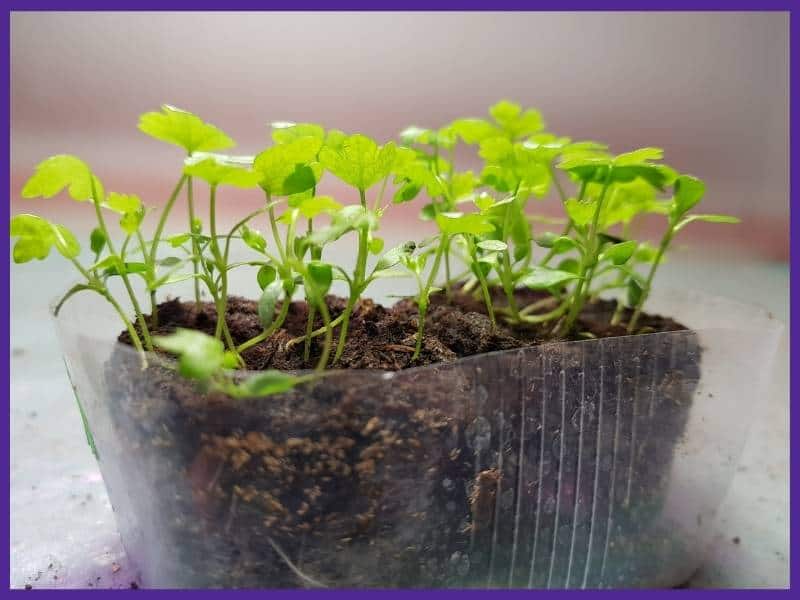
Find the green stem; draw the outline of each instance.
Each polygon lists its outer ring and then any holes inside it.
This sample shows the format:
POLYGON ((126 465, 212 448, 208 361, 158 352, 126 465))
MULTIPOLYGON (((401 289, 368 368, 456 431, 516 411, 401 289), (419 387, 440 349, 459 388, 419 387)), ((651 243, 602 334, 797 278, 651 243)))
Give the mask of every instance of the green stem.
MULTIPOLYGON (((351 316, 356 303, 361 293, 364 279, 366 272, 366 264, 368 253, 368 241, 369 229, 365 225, 358 230, 358 250, 356 266, 348 300, 345 310, 337 346, 333 361, 334 365, 341 358, 345 345, 351 316)), ((366 209, 366 203, 365 190, 359 189, 361 206, 366 209)))
MULTIPOLYGON (((578 282, 572 297, 572 306, 566 318, 560 326, 560 334, 566 334, 572 328, 585 303, 586 293, 590 286, 592 274, 597 264, 597 258, 599 251, 599 246, 597 238, 599 218, 605 198, 611 182, 611 168, 609 168, 603 186, 593 217, 587 239, 587 248, 581 259, 578 282)), ((586 186, 582 185, 582 194, 586 186)))
POLYGON ((199 307, 200 301, 200 284, 198 275, 199 273, 199 245, 195 236, 194 228, 195 214, 193 196, 193 177, 187 177, 187 200, 189 224, 189 231, 192 235, 191 241, 192 247, 192 258, 194 278, 194 288, 195 302, 199 307))
POLYGON ((653 280, 657 269, 670 243, 675 232, 673 225, 671 224, 662 239, 646 280, 639 300, 627 328, 628 333, 634 332, 642 311, 644 304, 649 296, 653 280))
POLYGON ((308 315, 306 326, 306 330, 304 346, 304 361, 306 362, 310 359, 311 341, 311 334, 313 331, 313 325, 316 314, 316 307, 311 302, 307 295, 308 315))
POLYGON ((224 339, 231 351, 238 352, 228 328, 226 320, 228 285, 227 264, 219 246, 216 224, 216 197, 217 185, 210 185, 209 210, 210 248, 215 261, 220 283, 219 290, 215 298, 215 305, 217 313, 217 322, 215 332, 215 338, 224 339))
MULTIPOLYGON (((519 313, 514 295, 513 274, 510 257, 510 252, 508 248, 502 254, 502 268, 499 273, 512 317, 515 321, 519 321, 519 313)), ((513 195, 512 202, 506 209, 502 230, 503 241, 508 240, 508 229, 510 225, 510 217, 512 210, 516 209, 517 196, 519 189, 519 183, 513 195)))
POLYGON ((260 334, 238 346, 236 350, 239 354, 250 348, 266 340, 276 331, 282 326, 286 318, 291 302, 287 297, 283 302, 278 315, 271 325, 260 334))
POLYGON ((532 315, 527 315, 522 317, 522 321, 526 323, 541 323, 553 320, 563 315, 569 307, 569 302, 564 302, 557 308, 547 313, 532 315))
MULTIPOLYGON (((151 281, 155 279, 155 272, 158 247, 166 224, 167 219, 182 188, 187 178, 184 173, 181 177, 170 196, 163 210, 156 227, 153 238, 149 257, 146 257, 151 281)), ((151 320, 153 327, 158 327, 158 316, 156 296, 156 289, 150 291, 150 298, 152 307, 151 320)))
POLYGON ((435 256, 434 262, 429 273, 428 278, 421 290, 420 297, 418 303, 419 312, 418 317, 418 331, 414 354, 412 356, 412 361, 417 359, 421 352, 423 340, 425 322, 429 301, 430 290, 437 275, 439 270, 442 257, 449 240, 447 235, 442 234, 435 256))
POLYGON ((271 193, 267 191, 265 193, 266 197, 266 201, 270 226, 274 241, 278 250, 281 261, 282 264, 286 263, 286 256, 277 225, 277 223, 274 212, 274 207, 271 201, 271 193))
POLYGON ((491 296, 486 279, 477 262, 477 251, 473 240, 470 235, 465 235, 469 249, 470 254, 473 264, 477 266, 474 271, 479 283, 482 296, 493 328, 496 328, 496 320, 491 296))
POLYGON ((120 258, 123 263, 121 266, 120 275, 134 309, 144 340, 145 347, 149 350, 153 349, 148 327, 135 294, 132 287, 128 276, 124 269, 124 261, 116 251, 104 219, 101 208, 99 199, 96 192, 94 181, 93 179, 91 184, 92 192, 92 197, 99 228, 103 232, 110 253, 120 258))
MULTIPOLYGON (((322 327, 313 331, 309 334, 291 339, 286 344, 286 348, 289 349, 299 343, 304 341, 308 337, 314 338, 324 334, 327 332, 327 327, 322 327)), ((330 327, 334 328, 341 324, 344 318, 344 312, 330 322, 330 327)))

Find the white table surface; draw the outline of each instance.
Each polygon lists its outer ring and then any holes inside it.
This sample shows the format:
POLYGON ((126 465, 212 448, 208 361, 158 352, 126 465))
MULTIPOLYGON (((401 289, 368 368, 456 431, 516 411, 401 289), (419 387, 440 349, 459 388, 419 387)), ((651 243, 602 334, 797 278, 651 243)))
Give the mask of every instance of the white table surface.
MULTIPOLYGON (((137 579, 122 547, 100 473, 85 440, 79 414, 67 379, 47 307, 50 300, 76 278, 69 266, 56 256, 45 261, 11 268, 11 494, 10 579, 13 588, 29 585, 35 588, 130 587, 137 579)), ((688 584, 692 587, 788 587, 788 334, 784 334, 775 364, 774 383, 753 426, 739 468, 715 523, 715 542, 704 566, 688 584)), ((788 269, 786 265, 732 261, 721 252, 700 252, 704 259, 691 265, 678 259, 666 264, 659 276, 661 286, 697 289, 763 305, 780 320, 788 323, 788 269)))

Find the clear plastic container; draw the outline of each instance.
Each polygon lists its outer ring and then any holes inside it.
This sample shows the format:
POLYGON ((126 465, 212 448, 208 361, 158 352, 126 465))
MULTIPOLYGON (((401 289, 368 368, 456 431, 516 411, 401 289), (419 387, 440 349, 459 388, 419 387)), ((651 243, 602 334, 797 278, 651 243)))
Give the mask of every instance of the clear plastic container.
POLYGON ((709 544, 709 526, 732 478, 754 414, 764 391, 782 325, 757 308, 703 295, 679 293, 653 298, 647 312, 669 315, 693 329, 686 331, 553 344, 488 354, 400 372, 342 371, 281 396, 247 400, 198 396, 171 372, 153 367, 143 371, 135 351, 114 341, 121 327, 101 299, 88 296, 66 305, 56 320, 68 370, 106 484, 126 550, 139 569, 143 585, 153 587, 480 587, 565 588, 666 587, 681 584, 699 567, 709 544))

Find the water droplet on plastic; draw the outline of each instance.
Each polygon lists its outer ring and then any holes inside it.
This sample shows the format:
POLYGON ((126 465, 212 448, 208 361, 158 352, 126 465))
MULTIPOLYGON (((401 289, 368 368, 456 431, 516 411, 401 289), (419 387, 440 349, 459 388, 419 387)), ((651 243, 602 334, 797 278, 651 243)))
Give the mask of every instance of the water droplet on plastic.
POLYGON ((442 484, 443 488, 447 491, 451 491, 455 485, 453 481, 449 478, 446 478, 442 480, 442 484))
POLYGON ((512 489, 508 489, 502 493, 501 498, 501 507, 504 509, 510 509, 513 503, 514 498, 514 494, 512 489))
POLYGON ((551 495, 545 500, 543 508, 545 513, 549 514, 554 512, 556 507, 556 501, 554 496, 551 495))

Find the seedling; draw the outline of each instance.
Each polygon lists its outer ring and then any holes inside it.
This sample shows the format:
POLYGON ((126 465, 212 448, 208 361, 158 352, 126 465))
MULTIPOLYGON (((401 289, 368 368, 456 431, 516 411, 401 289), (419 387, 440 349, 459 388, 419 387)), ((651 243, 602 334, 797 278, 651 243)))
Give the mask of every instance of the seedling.
POLYGON ((613 156, 602 143, 576 142, 548 131, 540 112, 504 100, 489 108, 489 119, 459 118, 439 128, 408 127, 400 135, 401 146, 308 123, 273 122, 270 145, 253 156, 229 156, 216 153, 235 145, 228 135, 190 113, 167 105, 140 118, 139 128, 148 135, 182 148, 186 155, 180 177, 158 217, 151 240, 141 229, 148 212, 137 195, 108 192, 83 160, 62 154, 41 162, 21 192, 25 198, 49 198, 65 190, 73 200, 91 202, 96 220, 88 241, 90 261, 81 261, 81 248, 75 236, 63 226, 31 214, 16 215, 11 222, 15 263, 46 258, 54 247, 84 278, 66 293, 55 308, 81 291, 95 291, 109 302, 122 319, 134 347, 144 355, 156 346, 178 356, 178 371, 208 388, 234 396, 263 395, 285 391, 308 377, 269 372, 241 383, 234 370, 246 365, 242 355, 284 327, 294 295, 302 288, 308 311, 305 334, 286 343, 287 350, 302 343, 305 363, 310 361, 314 337, 325 336, 315 367, 316 372, 339 365, 357 307, 373 280, 398 275, 415 279, 418 328, 412 361, 420 358, 431 295, 442 290, 446 301, 458 291, 482 299, 493 327, 534 325, 553 336, 583 337, 579 318, 586 304, 609 292, 625 290, 628 298, 619 301, 611 322, 635 333, 658 270, 676 234, 690 222, 736 223, 736 217, 691 213, 705 194, 703 182, 664 165, 660 148, 644 148, 613 156), (151 338, 151 331, 159 328, 157 294, 166 285, 189 279, 194 281, 194 301, 199 303, 204 285, 218 314, 214 336, 183 330, 151 338), (257 305, 262 332, 236 345, 226 319, 230 270, 249 267, 262 292, 257 305), (422 242, 407 242, 386 251, 377 231, 393 205, 422 199, 420 217, 436 226, 436 235, 422 242), (217 205, 226 186, 260 190, 262 206, 237 220, 229 231, 219 231, 217 205), (632 223, 647 212, 665 216, 668 224, 657 247, 631 237, 632 223), (352 271, 323 257, 329 245, 352 234, 355 265, 352 271), (169 214, 185 188, 189 217, 185 232, 166 233, 169 214), (455 157, 458 144, 475 147, 483 163, 479 173, 457 169, 455 157), (319 192, 325 171, 352 187, 352 197, 337 198, 319 192), (557 201, 564 218, 555 220, 530 214, 530 201, 557 201), (335 281, 347 287, 345 308, 333 316, 326 297, 335 281), (199 178, 208 185, 208 218, 204 222, 195 206, 194 185, 199 178), (131 318, 107 286, 112 277, 119 277, 134 311, 131 318), (150 301, 150 316, 144 315, 131 281, 141 279, 150 301), (231 262, 232 247, 240 243, 256 256, 244 262, 231 262), (542 292, 536 300, 520 306, 520 287, 542 292), (109 230, 105 215, 109 210, 119 216, 119 232, 109 230), (461 275, 452 272, 459 262, 468 269, 461 275), (266 236, 258 230, 259 221, 269 230, 266 236))

